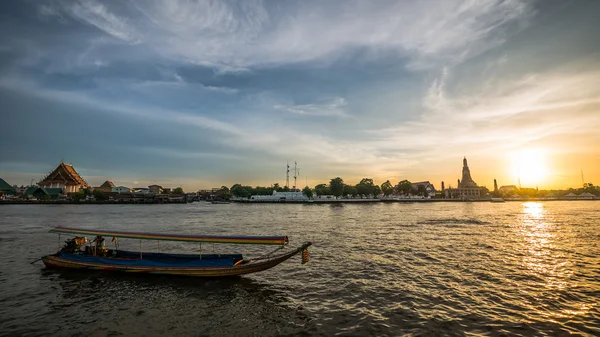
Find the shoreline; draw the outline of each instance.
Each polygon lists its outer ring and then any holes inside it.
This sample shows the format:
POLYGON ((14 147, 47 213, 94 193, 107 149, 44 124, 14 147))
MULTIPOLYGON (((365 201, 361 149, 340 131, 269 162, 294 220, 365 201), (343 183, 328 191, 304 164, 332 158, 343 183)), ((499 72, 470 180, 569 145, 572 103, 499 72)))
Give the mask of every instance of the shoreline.
MULTIPOLYGON (((390 203, 436 203, 443 202, 458 203, 475 202, 480 203, 484 202, 491 203, 504 203, 502 202, 493 202, 488 199, 475 199, 471 200, 449 199, 329 199, 325 200, 312 200, 308 201, 298 200, 290 200, 286 201, 276 200, 233 200, 228 203, 251 204, 341 204, 390 203)), ((195 202, 204 202, 208 203, 212 202, 203 200, 190 202, 144 202, 100 201, 76 202, 65 200, 29 201, 22 200, 14 201, 0 200, 0 205, 149 205, 172 204, 189 204, 195 202)), ((553 199, 532 198, 528 199, 507 199, 503 202, 533 202, 556 201, 566 202, 579 201, 600 201, 600 199, 553 199)))

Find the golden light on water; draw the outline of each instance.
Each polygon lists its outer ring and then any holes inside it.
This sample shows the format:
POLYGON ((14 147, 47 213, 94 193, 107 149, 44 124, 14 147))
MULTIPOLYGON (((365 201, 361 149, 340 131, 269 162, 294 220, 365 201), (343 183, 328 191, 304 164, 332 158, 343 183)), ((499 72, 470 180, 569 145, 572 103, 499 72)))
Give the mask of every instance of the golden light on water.
POLYGON ((555 240, 556 236, 553 232, 552 227, 547 221, 543 203, 537 202, 528 202, 523 204, 522 232, 526 242, 526 247, 527 253, 524 258, 524 264, 529 269, 537 276, 545 280, 545 287, 552 289, 563 289, 567 287, 569 277, 573 272, 567 268, 570 264, 564 255, 556 255, 555 248, 559 243, 555 240))
POLYGON ((544 182, 549 175, 550 171, 547 162, 547 151, 540 149, 522 149, 513 153, 511 157, 512 165, 512 171, 516 178, 519 178, 523 187, 534 187, 544 182))
MULTIPOLYGON (((542 286, 547 290, 547 294, 552 294, 553 291, 567 291, 571 288, 581 286, 572 280, 576 267, 568 254, 562 252, 563 245, 557 233, 557 225, 552 222, 552 216, 544 208, 544 203, 538 202, 527 202, 522 204, 522 213, 520 230, 524 240, 523 253, 523 266, 540 281, 536 286, 542 286)), ((557 319, 565 319, 577 316, 586 316, 595 307, 597 303, 576 303, 567 308, 558 309, 548 308, 535 310, 538 314, 553 322, 557 319)))

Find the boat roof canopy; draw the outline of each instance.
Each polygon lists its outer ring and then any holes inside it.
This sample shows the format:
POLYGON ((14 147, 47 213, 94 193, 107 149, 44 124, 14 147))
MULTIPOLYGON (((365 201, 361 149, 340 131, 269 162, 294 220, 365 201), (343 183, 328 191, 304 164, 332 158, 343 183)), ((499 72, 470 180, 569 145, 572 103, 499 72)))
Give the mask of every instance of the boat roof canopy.
POLYGON ((191 242, 223 243, 224 244, 252 244, 275 245, 284 245, 288 243, 288 236, 220 236, 169 234, 132 232, 104 230, 87 229, 60 227, 55 227, 49 231, 50 233, 80 235, 109 236, 123 238, 146 240, 182 241, 191 242))

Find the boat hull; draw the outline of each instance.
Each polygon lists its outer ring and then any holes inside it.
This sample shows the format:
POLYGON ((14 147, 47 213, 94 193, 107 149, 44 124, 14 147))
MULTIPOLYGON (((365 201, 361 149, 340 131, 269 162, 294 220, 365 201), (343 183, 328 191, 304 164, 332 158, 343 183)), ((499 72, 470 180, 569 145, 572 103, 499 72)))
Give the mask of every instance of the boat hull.
POLYGON ((43 263, 49 268, 80 269, 119 272, 151 274, 173 275, 199 277, 223 277, 236 276, 259 272, 272 268, 285 261, 307 248, 311 243, 307 243, 291 252, 270 258, 259 260, 254 260, 234 266, 202 267, 168 266, 147 266, 125 265, 115 264, 100 262, 80 261, 64 258, 58 255, 49 255, 42 258, 43 263))

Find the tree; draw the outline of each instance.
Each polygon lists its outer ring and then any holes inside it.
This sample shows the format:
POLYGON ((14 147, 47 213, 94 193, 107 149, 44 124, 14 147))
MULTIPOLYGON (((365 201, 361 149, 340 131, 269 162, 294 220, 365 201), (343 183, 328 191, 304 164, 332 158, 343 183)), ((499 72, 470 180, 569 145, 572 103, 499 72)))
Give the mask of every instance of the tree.
POLYGON ((374 185, 372 190, 372 194, 375 199, 378 196, 382 193, 381 189, 378 185, 374 185))
POLYGON ((92 195, 92 193, 89 188, 85 188, 80 191, 83 193, 84 197, 87 197, 92 195))
POLYGON ((95 199, 96 200, 101 201, 106 200, 106 196, 104 192, 100 190, 94 190, 92 194, 95 199))
POLYGON ((313 192, 311 188, 307 186, 302 190, 302 191, 305 196, 310 199, 312 199, 313 195, 313 192))
POLYGON ((284 192, 289 192, 290 190, 291 189, 287 186, 285 186, 280 190, 284 192))
POLYGON ((342 178, 338 177, 331 179, 330 184, 330 188, 331 192, 336 198, 341 196, 343 192, 344 187, 344 183, 342 178))
POLYGON ((381 185, 381 190, 382 190, 384 195, 387 196, 388 196, 394 192, 394 188, 390 181, 388 180, 381 185))
POLYGON ((314 190, 317 195, 330 195, 331 193, 331 191, 329 187, 325 184, 319 184, 315 186, 314 190))
POLYGON ((172 194, 184 194, 184 192, 182 188, 183 187, 179 187, 175 188, 172 192, 172 194))
POLYGON ((229 200, 230 198, 230 191, 228 187, 224 186, 222 186, 220 190, 217 193, 218 198, 229 200))
POLYGON ((398 185, 398 191, 399 193, 408 194, 412 189, 412 184, 411 182, 407 180, 402 180, 404 181, 400 181, 398 185))
POLYGON ((246 188, 240 184, 235 184, 231 187, 230 191, 231 195, 238 197, 244 198, 248 198, 251 195, 247 188, 246 188))
POLYGON ((85 196, 83 192, 74 192, 76 193, 71 193, 70 198, 72 200, 76 202, 78 202, 83 199, 85 198, 85 196))
POLYGON ((343 191, 343 195, 352 195, 350 196, 355 197, 358 195, 357 188, 354 186, 349 185, 345 185, 343 191))
POLYGON ((368 178, 363 178, 356 186, 357 192, 361 195, 361 199, 363 194, 367 196, 372 194, 374 189, 374 184, 372 179, 368 178))

